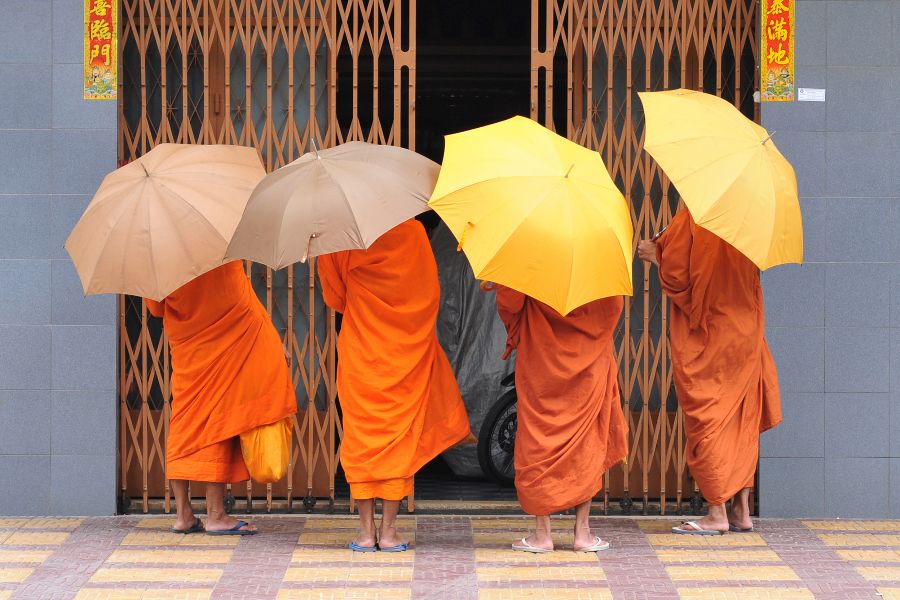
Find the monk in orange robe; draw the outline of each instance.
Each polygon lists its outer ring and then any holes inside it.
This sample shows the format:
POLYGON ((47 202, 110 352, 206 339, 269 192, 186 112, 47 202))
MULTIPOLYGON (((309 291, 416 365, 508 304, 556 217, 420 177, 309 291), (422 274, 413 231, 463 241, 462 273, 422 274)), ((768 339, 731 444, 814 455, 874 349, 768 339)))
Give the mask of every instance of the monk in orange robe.
POLYGON ((436 328, 440 294, 436 264, 423 226, 415 220, 406 221, 383 235, 368 250, 351 250, 320 256, 317 262, 325 303, 343 315, 338 344, 338 393, 343 415, 343 438, 339 454, 352 496, 359 504, 360 533, 349 547, 356 551, 404 551, 409 542, 399 539, 394 524, 401 500, 412 492, 412 479, 417 470, 444 450, 470 436, 468 418, 452 369, 438 342, 436 328), (383 500, 383 518, 376 537, 374 514, 376 497, 383 500))
POLYGON ((659 239, 640 242, 639 251, 641 258, 658 264, 662 289, 671 300, 669 324, 673 372, 679 403, 684 413, 687 442, 686 460, 692 475, 709 506, 709 514, 696 522, 688 522, 672 530, 676 533, 715 535, 728 531, 752 531, 749 496, 757 468, 760 434, 781 422, 780 396, 776 369, 764 336, 764 304, 758 269, 747 257, 712 233, 695 224, 689 212, 682 209, 659 239), (730 509, 725 504, 733 499, 730 509))
POLYGON ((206 532, 213 534, 248 535, 256 532, 255 526, 233 518, 224 511, 225 484, 248 480, 250 476, 242 456, 239 435, 244 432, 285 419, 296 412, 296 401, 281 341, 264 308, 258 300, 240 261, 234 261, 203 274, 170 294, 161 302, 145 300, 149 312, 163 319, 163 326, 170 343, 172 362, 172 410, 166 449, 166 477, 171 480, 175 496, 177 518, 173 531, 187 533, 203 531, 203 526, 193 513, 188 492, 188 481, 206 482, 207 514, 206 532))
POLYGON ((516 381, 518 419, 514 454, 516 491, 523 511, 536 516, 536 528, 533 534, 513 544, 513 550, 544 553, 553 550, 550 521, 551 514, 575 507, 576 514, 574 549, 583 553, 608 549, 609 543, 592 534, 588 522, 592 499, 602 487, 602 477, 609 468, 627 456, 627 426, 621 407, 612 335, 623 310, 623 299, 618 297, 593 301, 563 316, 546 304, 504 286, 492 284, 497 290, 496 299, 499 314, 507 329, 508 339, 504 360, 516 349, 516 381))

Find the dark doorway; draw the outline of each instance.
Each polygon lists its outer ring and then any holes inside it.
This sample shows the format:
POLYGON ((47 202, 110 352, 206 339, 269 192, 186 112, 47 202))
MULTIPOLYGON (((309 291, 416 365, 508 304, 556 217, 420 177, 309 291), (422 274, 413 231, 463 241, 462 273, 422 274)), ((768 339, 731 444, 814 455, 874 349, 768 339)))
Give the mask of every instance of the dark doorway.
POLYGON ((451 2, 428 1, 418 3, 417 28, 416 151, 438 162, 442 160, 445 135, 477 127, 518 115, 528 116, 530 112, 530 17, 531 3, 524 0, 455 0, 451 2))

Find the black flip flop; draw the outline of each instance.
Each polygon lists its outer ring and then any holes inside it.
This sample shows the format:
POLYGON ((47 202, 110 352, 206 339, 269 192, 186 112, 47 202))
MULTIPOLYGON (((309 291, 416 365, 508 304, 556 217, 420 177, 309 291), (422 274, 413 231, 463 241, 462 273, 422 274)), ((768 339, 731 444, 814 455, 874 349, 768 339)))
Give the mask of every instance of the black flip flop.
POLYGON ((186 534, 199 533, 204 531, 204 527, 201 520, 196 517, 194 523, 189 528, 182 530, 174 528, 170 528, 172 533, 182 534, 186 534))
POLYGON ((256 535, 258 532, 254 530, 245 530, 240 528, 249 526, 249 523, 244 521, 239 521, 233 528, 226 530, 206 530, 207 535, 220 536, 232 535, 243 536, 256 535))

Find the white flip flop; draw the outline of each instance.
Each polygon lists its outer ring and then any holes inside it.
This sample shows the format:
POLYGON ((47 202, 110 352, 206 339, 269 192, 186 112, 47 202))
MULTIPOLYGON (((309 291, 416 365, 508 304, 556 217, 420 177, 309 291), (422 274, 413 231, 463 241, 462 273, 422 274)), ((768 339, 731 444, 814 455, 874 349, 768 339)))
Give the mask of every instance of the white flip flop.
POLYGON ((576 552, 587 553, 597 552, 607 550, 611 547, 609 542, 605 542, 599 537, 595 535, 596 541, 593 545, 575 550, 576 552))
POLYGON ((702 528, 695 522, 685 522, 682 527, 673 527, 671 531, 675 534, 690 535, 715 536, 722 535, 725 533, 718 530, 706 530, 702 528))
POLYGON ((523 537, 519 543, 512 543, 512 549, 516 551, 521 551, 533 553, 549 553, 554 551, 550 549, 541 548, 534 546, 527 542, 526 538, 523 537))

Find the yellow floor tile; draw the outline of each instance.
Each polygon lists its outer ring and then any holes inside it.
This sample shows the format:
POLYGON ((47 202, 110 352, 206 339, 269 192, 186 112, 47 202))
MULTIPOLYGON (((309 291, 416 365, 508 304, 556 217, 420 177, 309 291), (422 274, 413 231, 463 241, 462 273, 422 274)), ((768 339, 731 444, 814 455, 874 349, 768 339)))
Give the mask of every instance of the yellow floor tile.
POLYGON ((182 582, 203 583, 216 582, 221 576, 223 571, 219 569, 160 568, 104 568, 97 569, 90 581, 96 583, 135 582, 182 582))
POLYGON ((856 571, 868 581, 885 581, 900 582, 900 567, 856 567, 856 571))
POLYGON ((0 549, 0 563, 42 563, 53 554, 53 551, 42 551, 13 549, 0 549))
POLYGON ((500 567, 476 567, 477 581, 484 582, 513 582, 536 581, 602 581, 606 579, 605 574, 599 564, 595 566, 534 566, 512 567, 508 566, 500 567))
POLYGON ((111 563, 149 563, 172 564, 225 564, 230 561, 233 550, 211 550, 172 549, 168 550, 115 550, 106 562, 111 563))
MULTIPOLYGON (((510 547, 512 543, 519 541, 522 537, 528 535, 528 530, 524 530, 496 532, 475 530, 473 533, 473 538, 475 546, 501 546, 510 547)), ((574 535, 571 530, 554 532, 554 544, 557 549, 571 549, 574 539, 574 535)))
POLYGON ((137 530, 127 534, 120 545, 127 546, 236 546, 241 536, 213 536, 202 534, 192 534, 188 535, 171 533, 167 531, 137 530))
POLYGON ((894 547, 900 547, 900 535, 847 534, 819 534, 818 537, 827 545, 833 547, 864 547, 871 546, 894 547))
POLYGON ((70 534, 65 532, 45 532, 31 531, 27 532, 21 531, 11 532, 2 543, 4 545, 57 545, 61 544, 68 538, 70 534))
POLYGON ((211 596, 212 590, 206 589, 133 589, 87 588, 80 591, 74 600, 208 600, 211 596))
POLYGON ((0 545, 2 545, 13 533, 13 531, 0 531, 0 545))
MULTIPOLYGON (((356 529, 343 531, 339 530, 323 531, 314 530, 310 531, 305 531, 300 535, 298 543, 302 545, 317 545, 336 546, 346 548, 348 543, 353 540, 356 534, 356 529)), ((399 533, 403 538, 411 542, 415 541, 414 531, 400 529, 399 533)))
POLYGON ((5 518, 0 520, 0 529, 60 529, 73 530, 82 524, 83 519, 61 518, 36 518, 32 519, 26 518, 17 518, 15 519, 5 518))
POLYGON ((667 519, 647 519, 645 520, 637 520, 636 523, 640 530, 646 533, 671 533, 672 527, 680 526, 683 522, 683 520, 677 519, 673 520, 667 519))
MULTIPOLYGON (((345 518, 308 518, 304 524, 304 531, 317 530, 332 530, 337 529, 344 530, 348 529, 353 530, 358 529, 359 525, 359 521, 356 516, 345 518)), ((416 522, 414 518, 398 518, 396 521, 397 528, 401 530, 415 530, 416 526, 416 522)))
POLYGON ((281 589, 278 594, 278 600, 408 600, 411 596, 411 591, 407 589, 383 588, 307 588, 305 589, 281 589))
POLYGON ((612 600, 613 596, 610 590, 605 588, 596 588, 592 589, 580 588, 576 589, 570 588, 555 588, 541 587, 543 588, 483 589, 479 590, 478 600, 612 600))
POLYGON ((33 573, 34 569, 30 568, 0 568, 0 583, 21 583, 33 573))
POLYGON ((678 588, 679 597, 683 600, 813 600, 814 596, 807 588, 782 588, 760 587, 742 587, 738 588, 720 587, 712 587, 708 588, 678 588))
POLYGON ((672 580, 677 581, 794 581, 800 579, 790 566, 752 566, 704 567, 689 566, 691 567, 665 567, 672 580))
POLYGON ((656 554, 662 562, 671 563, 694 562, 781 562, 780 558, 776 552, 768 549, 741 549, 737 550, 716 548, 718 549, 657 549, 656 554))
POLYGON ((648 534, 648 539, 653 546, 691 547, 699 547, 720 546, 724 547, 743 546, 766 546, 766 543, 758 533, 738 534, 713 536, 670 534, 648 534))
POLYGON ((377 582, 390 581, 407 582, 412 580, 412 568, 403 566, 369 567, 360 567, 349 563, 344 565, 331 567, 294 567, 288 568, 284 577, 284 582, 303 582, 314 583, 337 582, 377 582))
POLYGON ((353 552, 347 549, 321 548, 309 547, 311 548, 301 548, 294 551, 292 557, 292 563, 298 564, 311 563, 351 563, 356 565, 377 564, 404 564, 413 562, 415 555, 415 550, 410 550, 405 552, 395 553, 376 552, 370 553, 353 552))
POLYGON ((881 562, 900 562, 900 550, 867 550, 845 549, 835 551, 843 560, 860 562, 864 561, 881 562))
POLYGON ((882 600, 900 600, 900 587, 878 587, 876 591, 881 594, 882 600))
MULTIPOLYGON (((534 528, 534 519, 529 517, 513 518, 507 518, 471 518, 471 525, 473 530, 488 529, 497 529, 513 531, 530 530, 534 528)), ((574 528, 574 519, 570 518, 561 517, 551 519, 551 528, 555 531, 559 531, 570 530, 574 528)))
POLYGON ((534 564, 539 563, 585 563, 594 564, 598 562, 597 554, 591 553, 577 553, 570 550, 560 550, 550 553, 539 554, 516 551, 510 549, 480 548, 475 550, 476 562, 486 563, 490 562, 534 564))
POLYGON ((9 598, 11 598, 13 591, 11 590, 0 590, 0 600, 9 600, 9 598))
POLYGON ((816 530, 845 531, 900 532, 900 521, 877 521, 855 520, 829 520, 825 521, 803 521, 804 525, 810 529, 816 530))
POLYGON ((135 527, 141 529, 154 529, 165 530, 167 531, 174 527, 176 521, 175 517, 146 517, 148 518, 143 518, 137 523, 135 527))

